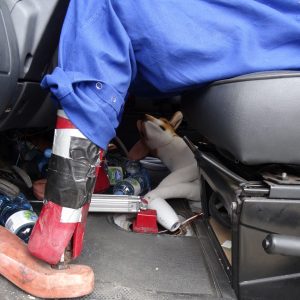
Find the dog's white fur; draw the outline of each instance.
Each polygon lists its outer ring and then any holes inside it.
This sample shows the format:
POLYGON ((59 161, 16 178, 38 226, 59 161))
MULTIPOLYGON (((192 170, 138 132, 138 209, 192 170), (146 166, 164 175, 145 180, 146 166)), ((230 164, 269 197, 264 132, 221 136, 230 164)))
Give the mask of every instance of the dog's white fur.
MULTIPOLYGON (((146 121, 138 121, 138 127, 142 137, 142 142, 150 151, 155 153, 168 168, 172 172, 166 177, 165 177, 157 187, 146 194, 145 197, 149 202, 157 198, 169 199, 170 198, 187 198, 185 199, 200 201, 200 189, 199 174, 196 161, 193 154, 186 144, 183 139, 176 134, 175 131, 182 121, 183 117, 181 112, 176 112, 170 121, 160 118, 161 119, 155 118, 149 115, 146 115, 146 121)), ((133 146, 131 153, 135 151, 133 146)))

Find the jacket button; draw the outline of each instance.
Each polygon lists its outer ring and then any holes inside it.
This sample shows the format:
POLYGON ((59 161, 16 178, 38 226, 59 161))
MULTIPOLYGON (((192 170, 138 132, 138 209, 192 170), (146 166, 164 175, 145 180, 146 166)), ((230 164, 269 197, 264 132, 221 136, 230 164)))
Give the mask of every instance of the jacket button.
POLYGON ((99 90, 102 89, 102 83, 101 82, 97 82, 96 84, 96 88, 99 90))

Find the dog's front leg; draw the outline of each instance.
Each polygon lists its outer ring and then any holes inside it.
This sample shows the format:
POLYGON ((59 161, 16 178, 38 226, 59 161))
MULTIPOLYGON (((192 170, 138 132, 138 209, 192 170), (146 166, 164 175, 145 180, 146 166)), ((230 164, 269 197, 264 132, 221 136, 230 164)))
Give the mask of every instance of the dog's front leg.
POLYGON ((165 199, 172 198, 185 198, 191 200, 199 200, 200 196, 200 187, 199 180, 195 180, 194 182, 184 183, 179 183, 174 186, 170 186, 158 187, 148 193, 145 197, 148 201, 149 209, 155 209, 157 212, 157 221, 164 227, 171 231, 177 230, 180 225, 179 219, 176 213, 172 207, 167 203, 165 199))
POLYGON ((200 200, 200 184, 199 180, 196 180, 192 182, 187 182, 177 183, 173 186, 169 185, 169 186, 159 186, 145 195, 145 198, 150 202, 156 198, 170 199, 171 198, 183 198, 196 201, 200 200))
POLYGON ((171 173, 160 182, 159 187, 170 186, 177 185, 175 184, 186 182, 186 183, 191 182, 198 179, 199 177, 199 171, 197 167, 196 163, 189 165, 186 167, 179 169, 176 170, 171 173))

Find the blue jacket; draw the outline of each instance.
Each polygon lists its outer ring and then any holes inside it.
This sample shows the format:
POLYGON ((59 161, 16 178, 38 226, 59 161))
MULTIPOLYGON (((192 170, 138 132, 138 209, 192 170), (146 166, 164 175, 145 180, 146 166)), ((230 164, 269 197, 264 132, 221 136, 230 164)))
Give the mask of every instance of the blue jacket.
POLYGON ((53 95, 59 102, 71 120, 87 137, 102 148, 106 148, 107 144, 115 135, 115 130, 119 123, 128 90, 133 87, 138 91, 148 91, 149 85, 156 91, 162 93, 177 93, 185 89, 209 83, 215 80, 228 78, 243 74, 260 71, 285 69, 300 70, 300 2, 296 0, 71 0, 60 38, 58 66, 51 75, 46 75, 42 82, 42 86, 50 89, 53 95))

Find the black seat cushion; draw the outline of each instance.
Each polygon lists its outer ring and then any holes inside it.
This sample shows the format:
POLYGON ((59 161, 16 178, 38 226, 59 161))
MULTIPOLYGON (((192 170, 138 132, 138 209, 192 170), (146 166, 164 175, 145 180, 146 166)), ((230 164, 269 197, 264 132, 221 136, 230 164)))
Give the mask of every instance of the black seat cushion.
POLYGON ((183 111, 187 119, 195 129, 222 150, 229 153, 234 158, 246 164, 263 164, 267 163, 300 164, 300 72, 280 71, 272 72, 255 73, 234 78, 215 82, 209 86, 186 93, 183 97, 183 111))

